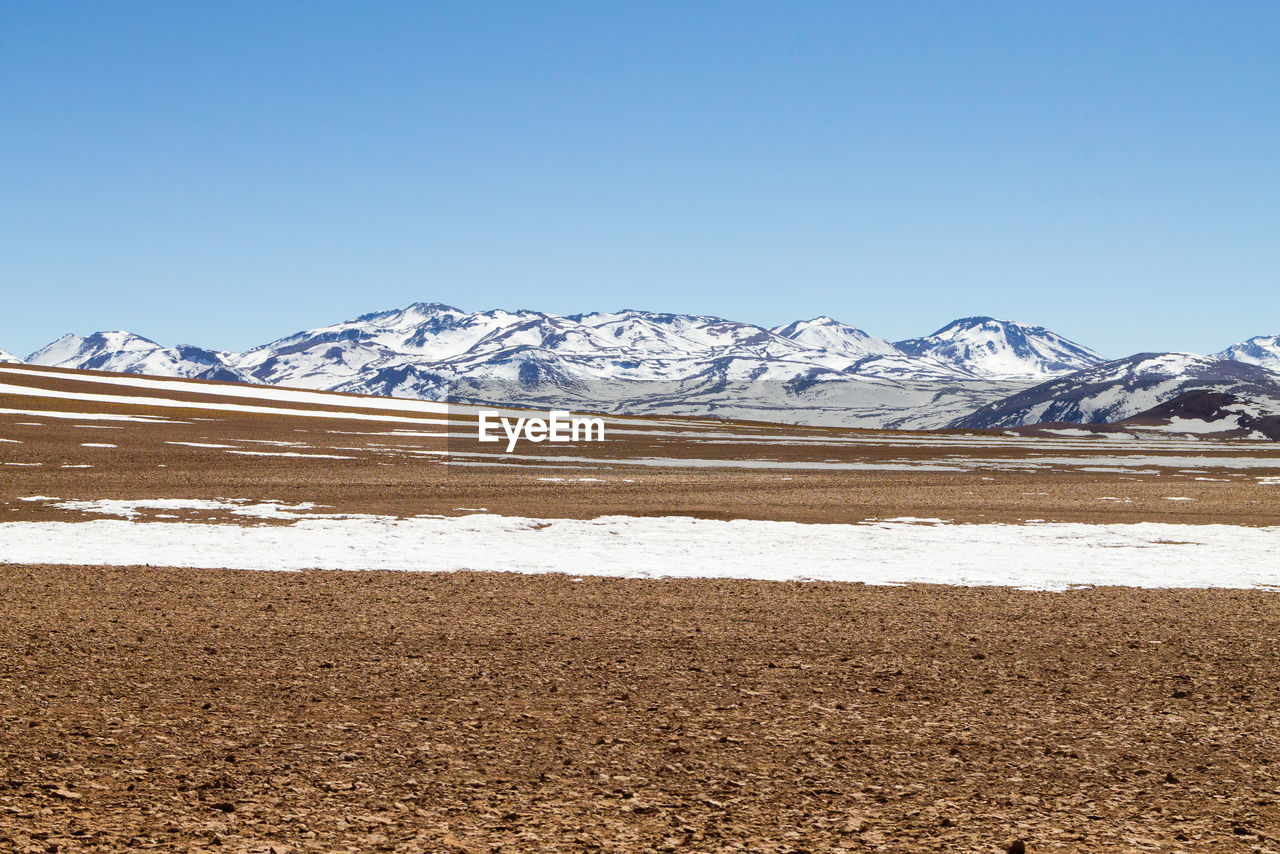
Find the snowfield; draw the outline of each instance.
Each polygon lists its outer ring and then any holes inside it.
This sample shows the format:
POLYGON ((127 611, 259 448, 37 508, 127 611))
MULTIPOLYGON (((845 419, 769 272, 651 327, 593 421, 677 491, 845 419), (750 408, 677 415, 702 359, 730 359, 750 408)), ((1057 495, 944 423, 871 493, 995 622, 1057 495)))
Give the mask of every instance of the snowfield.
MULTIPOLYGON (((130 502, 107 502, 78 509, 127 517, 76 522, 0 522, 0 564, 140 565, 273 570, 509 571, 642 578, 680 577, 997 586, 1060 591, 1080 586, 1115 585, 1155 588, 1256 588, 1280 590, 1280 574, 1273 557, 1280 549, 1280 529, 1221 525, 1056 523, 956 525, 918 519, 893 519, 867 524, 810 524, 747 520, 719 521, 680 517, 605 517, 589 520, 542 519, 489 515, 401 518, 375 516, 302 518, 289 524, 253 525, 134 521, 130 502)), ((290 520, 304 507, 269 503, 250 506, 230 501, 225 509, 244 515, 290 520)), ((184 502, 165 501, 164 509, 181 510, 184 502)))

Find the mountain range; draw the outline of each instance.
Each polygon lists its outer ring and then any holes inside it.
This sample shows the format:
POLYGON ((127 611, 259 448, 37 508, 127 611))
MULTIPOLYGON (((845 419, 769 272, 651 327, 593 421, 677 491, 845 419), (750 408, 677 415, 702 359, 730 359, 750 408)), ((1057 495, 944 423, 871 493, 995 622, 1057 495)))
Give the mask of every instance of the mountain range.
POLYGON ((1011 427, 1047 421, 1098 423, 1126 419, 1192 391, 1222 392, 1249 402, 1252 411, 1280 411, 1280 336, 1252 338, 1210 357, 1187 354, 1141 354, 1114 362, 1043 327, 985 317, 961 318, 924 337, 890 342, 826 316, 770 328, 718 318, 631 310, 563 316, 531 311, 466 312, 439 303, 418 303, 403 309, 368 314, 330 326, 307 330, 237 353, 183 345, 170 348, 129 332, 99 332, 84 337, 68 334, 27 357, 27 364, 277 385, 389 396, 645 414, 704 415, 826 425, 928 429, 947 427, 1011 427))

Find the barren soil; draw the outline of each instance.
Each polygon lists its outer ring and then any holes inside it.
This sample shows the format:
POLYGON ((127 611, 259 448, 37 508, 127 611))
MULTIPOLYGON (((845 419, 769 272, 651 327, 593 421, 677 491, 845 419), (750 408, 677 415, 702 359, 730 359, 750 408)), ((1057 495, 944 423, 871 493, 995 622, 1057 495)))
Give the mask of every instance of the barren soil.
POLYGON ((1091 590, 1054 594, 982 589, 700 581, 647 581, 492 574, 251 573, 201 570, 6 567, 0 578, 0 851, 191 851, 1000 851, 1017 838, 1031 851, 1266 851, 1280 848, 1280 692, 1274 680, 1280 634, 1280 597, 1260 592, 1091 590))

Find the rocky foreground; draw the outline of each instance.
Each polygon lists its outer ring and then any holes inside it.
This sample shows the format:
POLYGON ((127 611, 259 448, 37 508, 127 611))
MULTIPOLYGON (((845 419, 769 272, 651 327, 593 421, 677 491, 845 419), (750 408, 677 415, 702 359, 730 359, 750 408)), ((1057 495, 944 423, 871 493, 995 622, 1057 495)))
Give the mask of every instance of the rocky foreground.
POLYGON ((1280 595, 1257 591, 1080 590, 1056 594, 987 589, 712 581, 648 581, 494 574, 286 573, 0 566, 0 851, 397 851, 401 852, 896 851, 1259 851, 1280 851, 1280 689, 1273 678, 1280 655, 1280 595))

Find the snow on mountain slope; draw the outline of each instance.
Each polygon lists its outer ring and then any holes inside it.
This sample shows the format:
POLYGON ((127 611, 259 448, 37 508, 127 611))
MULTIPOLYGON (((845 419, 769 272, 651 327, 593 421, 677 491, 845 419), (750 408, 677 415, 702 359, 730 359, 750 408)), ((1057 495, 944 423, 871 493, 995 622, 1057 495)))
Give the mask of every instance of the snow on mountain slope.
POLYGON ((185 345, 167 349, 151 340, 123 331, 95 333, 87 337, 68 334, 29 356, 28 364, 151 375, 229 381, 247 381, 247 377, 229 365, 227 359, 232 355, 185 345))
POLYGON ((717 359, 731 357, 754 362, 757 375, 774 374, 785 380, 814 367, 846 371, 865 353, 851 354, 815 349, 757 326, 717 318, 628 311, 562 317, 529 311, 493 311, 469 314, 438 304, 417 304, 401 311, 369 315, 329 327, 309 330, 254 349, 233 361, 237 367, 262 382, 370 393, 441 397, 450 385, 471 379, 476 386, 514 381, 528 387, 551 383, 573 385, 619 382, 667 382, 691 379, 705 372, 717 359))
MULTIPOLYGON (((972 366, 960 350, 933 342, 928 351, 910 355, 883 340, 825 316, 771 329, 721 318, 630 310, 563 316, 525 310, 468 313, 440 303, 417 303, 402 309, 368 314, 333 325, 306 330, 238 354, 163 347, 152 341, 122 332, 63 337, 31 357, 36 364, 174 376, 237 379, 293 387, 423 399, 557 406, 612 412, 702 414, 836 425, 938 427, 980 406, 1024 390, 1069 358, 1080 358, 1069 343, 1039 328, 1003 323, 1004 351, 983 348, 972 366)), ((963 336, 949 333, 953 345, 963 336)))
POLYGON ((0 363, 21 363, 22 360, 4 350, 0 350, 0 363))
POLYGON ((587 357, 595 361, 599 372, 612 374, 640 370, 647 379, 666 379, 679 369, 674 363, 733 354, 778 358, 817 356, 808 348, 775 335, 760 327, 713 318, 630 311, 562 317, 529 311, 509 312, 500 310, 468 314, 440 304, 416 304, 404 310, 366 316, 329 327, 310 330, 255 348, 239 359, 236 365, 264 382, 330 386, 337 380, 346 384, 390 370, 395 374, 426 370, 438 372, 444 367, 471 368, 485 362, 508 363, 524 354, 565 357, 587 357))
POLYGON ((953 421, 950 426, 961 428, 985 428, 1010 427, 1047 422, 1105 423, 1118 421, 1143 412, 1193 390, 1211 390, 1249 399, 1274 412, 1280 411, 1280 374, 1258 366, 1192 354, 1178 353, 1155 354, 1144 353, 1098 366, 1043 383, 1005 399, 981 407, 971 414, 953 421))
MULTIPOLYGON (((518 403, 523 406, 573 408, 617 413, 715 416, 719 417, 829 426, 937 428, 987 402, 1004 397, 1033 385, 1035 380, 997 380, 960 376, 938 363, 922 373, 917 366, 883 364, 893 357, 870 357, 844 371, 796 362, 729 356, 688 363, 668 379, 630 373, 607 375, 605 367, 589 358, 572 358, 543 353, 518 352, 456 375, 448 390, 450 400, 467 403, 518 403)), ((429 383, 438 381, 438 374, 415 378, 429 383)), ((338 390, 356 392, 355 386, 338 390)))
POLYGON ((1280 440, 1280 412, 1263 400, 1256 400, 1225 393, 1200 389, 1184 393, 1171 400, 1117 423, 1141 435, 1150 432, 1173 434, 1191 434, 1224 438, 1251 438, 1280 440))
POLYGON ((682 315, 630 310, 614 313, 597 313, 569 316, 566 320, 584 325, 609 341, 616 347, 620 346, 632 351, 679 353, 718 353, 780 344, 769 331, 756 325, 707 316, 682 315))
POLYGON ((1280 335, 1275 336, 1257 336, 1240 343, 1234 345, 1215 355, 1215 358, 1226 359, 1260 366, 1280 371, 1280 335))
POLYGON ((1066 339, 1042 327, 984 317, 971 317, 954 321, 929 336, 895 342, 894 347, 911 355, 927 355, 989 377, 1039 376, 1046 378, 1089 368, 1104 361, 1103 357, 1089 349, 1066 339))
POLYGON ((900 355, 901 351, 885 340, 825 316, 806 321, 796 321, 784 326, 774 327, 771 332, 809 347, 857 356, 880 355, 900 355))

